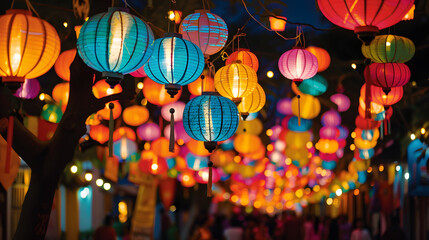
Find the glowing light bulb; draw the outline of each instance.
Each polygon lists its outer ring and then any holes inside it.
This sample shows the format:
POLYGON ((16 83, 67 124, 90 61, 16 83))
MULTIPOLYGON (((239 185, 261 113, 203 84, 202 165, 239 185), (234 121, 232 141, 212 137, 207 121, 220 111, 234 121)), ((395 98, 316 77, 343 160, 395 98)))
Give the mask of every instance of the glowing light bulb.
POLYGON ((93 177, 92 173, 88 173, 90 172, 86 173, 84 177, 85 177, 85 180, 89 182, 90 181, 91 181, 93 177))
POLYGON ((96 185, 99 187, 103 186, 104 182, 103 179, 97 179, 96 181, 96 185))
POLYGON ((103 184, 103 188, 107 191, 111 189, 111 184, 107 182, 103 184))
POLYGON ((266 75, 267 75, 268 78, 273 78, 274 74, 272 71, 268 71, 266 75))
POLYGON ((425 128, 421 128, 420 131, 422 135, 426 133, 426 132, 425 128))
POLYGON ((416 137, 415 134, 411 134, 410 136, 411 140, 415 140, 416 137))
POLYGON ((339 196, 343 195, 342 194, 342 190, 341 189, 337 189, 336 191, 336 195, 339 196))
POLYGON ((328 198, 326 201, 327 205, 332 205, 333 201, 333 199, 332 198, 328 198))
POLYGON ((141 90, 141 88, 142 90, 144 86, 143 82, 139 82, 137 85, 137 88, 141 90))
POLYGON ((174 11, 169 11, 168 13, 168 17, 170 21, 175 21, 175 15, 174 11))
POLYGON ((44 93, 40 93, 39 98, 41 101, 44 101, 45 97, 46 97, 44 93))
POLYGON ((155 163, 151 165, 151 169, 154 171, 156 171, 158 168, 159 167, 157 163, 156 165, 155 163))
POLYGON ((63 22, 63 25, 66 29, 68 27, 68 23, 67 22, 63 22))
POLYGON ((357 65, 354 63, 352 63, 351 66, 354 70, 355 69, 357 68, 357 65))
POLYGON ((404 177, 407 181, 409 178, 409 173, 407 171, 404 175, 404 177))
POLYGON ((72 173, 76 173, 78 171, 78 167, 76 165, 72 165, 70 168, 70 170, 72 173))

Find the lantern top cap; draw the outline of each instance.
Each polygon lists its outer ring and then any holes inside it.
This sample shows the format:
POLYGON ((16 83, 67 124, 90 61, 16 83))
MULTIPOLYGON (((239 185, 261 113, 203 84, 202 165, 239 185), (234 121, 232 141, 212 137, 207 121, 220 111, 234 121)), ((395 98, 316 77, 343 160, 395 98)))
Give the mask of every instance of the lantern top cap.
POLYGON ((8 9, 10 10, 6 10, 6 14, 20 14, 32 16, 32 12, 30 10, 20 9, 8 9))
POLYGON ((164 37, 174 37, 181 38, 182 40, 182 37, 183 39, 182 34, 176 33, 166 33, 165 32, 164 37))
POLYGON ((196 12, 194 13, 210 13, 210 10, 204 9, 199 9, 194 11, 196 12))
POLYGON ((109 7, 108 10, 108 12, 120 11, 129 13, 129 9, 128 8, 118 7, 109 7))

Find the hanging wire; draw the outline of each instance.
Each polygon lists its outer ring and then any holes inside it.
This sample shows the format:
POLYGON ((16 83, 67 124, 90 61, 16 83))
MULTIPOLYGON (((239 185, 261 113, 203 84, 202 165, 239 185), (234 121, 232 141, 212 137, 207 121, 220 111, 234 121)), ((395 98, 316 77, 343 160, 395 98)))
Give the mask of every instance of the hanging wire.
POLYGON ((16 0, 12 0, 12 2, 10 8, 11 10, 13 8, 15 1, 16 0))
POLYGON ((31 3, 30 0, 25 0, 26 4, 27 4, 28 10, 32 11, 36 16, 40 18, 40 16, 31 3))

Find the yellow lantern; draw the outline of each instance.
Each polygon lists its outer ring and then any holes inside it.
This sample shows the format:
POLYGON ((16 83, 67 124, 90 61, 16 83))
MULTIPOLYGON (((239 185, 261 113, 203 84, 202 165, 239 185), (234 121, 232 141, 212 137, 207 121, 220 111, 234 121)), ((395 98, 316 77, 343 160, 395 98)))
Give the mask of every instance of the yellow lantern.
POLYGON ((250 133, 246 133, 242 134, 238 134, 234 140, 234 147, 237 152, 244 154, 252 153, 258 150, 259 149, 255 147, 263 144, 262 143, 260 139, 257 135, 249 134, 250 133))
POLYGON ((292 107, 292 113, 296 116, 300 116, 301 118, 308 119, 312 119, 319 115, 321 108, 320 102, 317 98, 307 94, 300 94, 300 99, 296 96, 292 99, 291 103, 292 107))
POLYGON ((242 98, 247 96, 252 93, 256 86, 257 82, 257 76, 255 71, 249 66, 242 64, 238 61, 223 67, 216 72, 214 81, 215 87, 219 94, 223 96, 228 98, 237 103, 241 102, 242 98))
POLYGON ((10 85, 11 88, 16 90, 25 79, 37 78, 47 72, 54 64, 60 52, 61 43, 55 28, 42 19, 31 16, 31 12, 26 10, 11 9, 6 11, 5 15, 0 16, 0 73, 3 83, 10 85))
POLYGON ((286 151, 286 155, 293 160, 297 161, 299 163, 299 167, 305 166, 309 161, 308 152, 308 150, 304 148, 294 149, 296 148, 287 148, 286 151))
POLYGON ((357 137, 354 140, 354 142, 355 146, 359 149, 370 149, 375 147, 377 143, 377 139, 374 139, 371 141, 361 139, 363 138, 357 137))
POLYGON ((316 143, 316 147, 320 152, 330 154, 334 153, 338 150, 339 146, 339 142, 333 139, 318 139, 320 140, 316 143))
POLYGON ((263 108, 265 104, 266 98, 265 93, 262 87, 258 84, 256 84, 256 86, 253 92, 249 95, 245 97, 243 97, 241 102, 237 107, 243 119, 246 120, 247 116, 250 114, 248 113, 253 113, 257 112, 263 108))
POLYGON ((64 111, 66 104, 67 106, 69 96, 70 86, 69 82, 63 82, 65 83, 60 83, 55 86, 52 92, 52 96, 55 101, 62 106, 62 107, 64 111))
POLYGON ((244 121, 240 120, 239 123, 236 133, 237 134, 247 133, 255 135, 257 135, 261 134, 264 129, 263 130, 263 125, 260 119, 259 118, 255 118, 255 119, 247 121, 244 121))
POLYGON ((301 148, 305 148, 307 144, 307 143, 311 141, 311 135, 308 131, 304 132, 300 132, 288 131, 286 135, 286 146, 289 148, 294 148, 296 149, 301 148))

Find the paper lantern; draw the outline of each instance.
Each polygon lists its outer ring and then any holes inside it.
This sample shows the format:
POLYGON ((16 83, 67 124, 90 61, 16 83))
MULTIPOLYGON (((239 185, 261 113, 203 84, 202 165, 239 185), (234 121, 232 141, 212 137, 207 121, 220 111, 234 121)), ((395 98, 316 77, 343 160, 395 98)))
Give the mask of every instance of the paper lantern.
POLYGON ((262 122, 260 119, 256 118, 257 119, 242 121, 244 120, 240 120, 239 123, 238 127, 236 131, 236 134, 248 133, 250 134, 257 135, 261 134, 264 129, 264 127, 262 122))
POLYGON ((380 127, 380 123, 381 122, 370 119, 366 119, 363 117, 358 115, 355 120, 355 123, 357 128, 365 129, 374 129, 380 127))
POLYGON ((415 0, 364 0, 360 1, 350 0, 341 1, 329 0, 318 0, 318 5, 324 16, 333 23, 343 28, 354 30, 354 32, 361 35, 360 38, 368 43, 379 30, 389 27, 399 22, 412 6, 415 0))
POLYGON ((183 173, 179 174, 178 179, 181 183, 183 187, 193 187, 196 183, 193 173, 192 174, 189 170, 188 172, 181 172, 183 173))
POLYGON ((362 159, 371 159, 374 155, 375 152, 374 149, 359 149, 358 154, 359 152, 359 157, 362 159))
POLYGON ((257 72, 259 67, 259 62, 255 54, 253 54, 249 49, 245 49, 241 48, 236 51, 232 53, 228 57, 228 58, 225 63, 225 65, 231 64, 232 63, 238 60, 243 64, 250 66, 252 68, 257 72))
POLYGON ((36 79, 25 79, 24 83, 21 86, 16 92, 14 95, 14 96, 25 99, 33 99, 39 95, 40 89, 40 85, 38 80, 36 79))
POLYGON ((138 69, 147 62, 152 53, 153 48, 154 38, 152 31, 149 26, 139 18, 124 11, 126 9, 120 8, 109 8, 108 12, 97 14, 88 19, 82 26, 77 43, 77 49, 79 54, 87 65, 96 70, 102 72, 102 76, 108 78, 108 83, 113 88, 123 78, 123 74, 127 74, 138 69))
MULTIPOLYGON (((370 103, 370 112, 372 116, 376 116, 377 114, 381 113, 385 110, 383 106, 384 105, 381 105, 372 101, 370 103)), ((365 97, 365 95, 360 97, 359 98, 359 106, 358 111, 359 115, 365 117, 365 112, 366 106, 365 101, 363 97, 365 97)))
POLYGON ((137 135, 141 140, 146 141, 151 141, 155 140, 159 138, 161 134, 160 129, 158 125, 152 122, 147 122, 149 123, 146 123, 137 128, 137 135))
POLYGON ((186 162, 189 168, 193 170, 198 171, 200 170, 208 167, 208 157, 206 156, 200 156, 190 153, 189 152, 186 156, 186 162))
POLYGON ((293 114, 292 111, 291 99, 289 98, 283 98, 278 101, 276 105, 277 112, 284 115, 291 115, 293 114))
POLYGON ((377 141, 378 140, 374 139, 370 141, 361 139, 362 138, 357 137, 354 139, 354 143, 356 147, 356 148, 361 149, 370 149, 375 147, 377 143, 377 141))
POLYGON ((205 142, 193 139, 190 139, 187 143, 186 145, 190 152, 196 155, 201 156, 209 156, 210 154, 210 152, 205 148, 204 143, 205 142))
POLYGON ((59 106, 50 104, 45 104, 42 109, 41 116, 44 120, 54 123, 59 123, 61 119, 63 114, 61 109, 59 106))
POLYGON ((189 41, 182 39, 180 34, 171 34, 156 40, 154 46, 154 51, 148 62, 145 65, 144 70, 148 77, 154 81, 161 84, 165 84, 165 88, 172 98, 177 94, 181 87, 194 81, 202 74, 205 64, 203 54, 197 45, 189 41))
POLYGON ((322 168, 323 168, 327 170, 334 170, 336 166, 336 161, 322 161, 322 168))
POLYGON ((89 133, 90 137, 101 144, 102 144, 106 143, 109 139, 109 128, 105 126, 100 124, 100 125, 91 126, 90 129, 89 133))
POLYGON ((321 122, 323 126, 333 126, 335 127, 340 125, 341 123, 341 118, 340 114, 336 111, 331 109, 331 110, 328 111, 322 114, 321 121, 321 122))
POLYGON ((303 93, 308 94, 314 96, 318 96, 326 92, 326 91, 328 87, 328 83, 324 77, 320 75, 317 74, 311 78, 307 79, 307 80, 302 82, 299 86, 299 90, 303 93))
POLYGON ((137 105, 133 105, 128 107, 124 109, 122 116, 125 123, 130 126, 138 126, 144 123, 148 120, 149 116, 149 111, 145 107, 137 105))
POLYGON ((307 143, 311 141, 311 134, 308 132, 300 132, 288 131, 286 135, 286 146, 289 148, 293 148, 297 149, 301 148, 305 148, 307 143))
POLYGON ((414 19, 415 5, 414 3, 413 5, 407 13, 402 19, 402 21, 412 20, 414 19))
POLYGON ((137 144, 132 140, 131 140, 124 136, 120 139, 113 142, 113 154, 120 159, 124 161, 128 161, 132 159, 131 158, 132 154, 136 153, 138 149, 137 144))
POLYGON ((339 131, 339 135, 338 139, 343 140, 341 139, 346 139, 348 137, 349 131, 347 127, 345 126, 339 126, 337 127, 339 131))
POLYGON ((111 101, 113 102, 106 103, 105 108, 104 108, 96 113, 101 119, 105 120, 109 120, 110 118, 110 114, 109 103, 113 103, 114 104, 113 113, 113 119, 116 119, 120 117, 121 116, 122 108, 118 101, 111 101))
POLYGON ((110 86, 106 81, 107 80, 100 80, 96 82, 92 88, 92 91, 95 97, 99 99, 100 98, 106 97, 106 96, 122 92, 122 88, 119 84, 117 85, 112 88, 110 86))
POLYGON ((69 94, 70 90, 70 86, 69 82, 63 82, 65 83, 60 83, 56 85, 53 89, 52 94, 53 99, 60 105, 64 107, 63 108, 64 110, 68 102, 69 94))
POLYGON ((170 108, 171 108, 175 109, 174 116, 174 120, 175 122, 182 121, 184 108, 185 108, 186 104, 182 102, 178 101, 178 102, 171 103, 164 105, 161 109, 161 114, 164 120, 165 119, 166 121, 170 121, 171 114, 170 112, 170 108))
POLYGON ((147 77, 147 75, 144 71, 144 64, 143 66, 139 68, 135 71, 130 73, 131 76, 140 78, 147 77))
POLYGON ((222 167, 228 164, 229 163, 233 162, 233 160, 235 156, 236 155, 234 151, 227 151, 217 150, 212 154, 210 155, 210 159, 214 164, 215 166, 222 167))
POLYGON ((310 46, 306 48, 305 49, 310 52, 314 55, 316 56, 318 63, 318 71, 316 72, 321 72, 326 70, 329 67, 331 60, 329 53, 324 49, 319 47, 314 46, 310 46))
POLYGON ((113 141, 116 141, 122 138, 122 137, 126 137, 126 138, 131 140, 134 141, 136 140, 136 134, 133 129, 132 129, 128 127, 118 127, 113 133, 113 141))
POLYGON ((55 63, 55 71, 58 76, 62 79, 66 81, 70 81, 70 67, 75 58, 77 50, 75 49, 71 49, 63 52, 58 56, 58 58, 55 63))
POLYGON ((299 114, 301 118, 309 119, 312 119, 316 117, 320 112, 321 107, 320 103, 318 99, 310 95, 306 94, 302 94, 300 97, 300 100, 296 97, 293 98, 291 103, 292 107, 292 111, 295 116, 299 116, 299 114))
POLYGON ((278 62, 279 69, 283 76, 295 82, 301 82, 305 79, 308 79, 314 76, 317 72, 318 68, 318 64, 316 56, 304 49, 300 48, 295 48, 290 50, 289 50, 282 54, 278 62))
POLYGON ((91 126, 99 125, 101 122, 101 116, 97 115, 99 114, 93 113, 95 114, 92 114, 86 119, 85 124, 91 126))
POLYGON ((196 140, 207 142, 204 144, 208 150, 211 151, 216 147, 216 142, 226 140, 232 136, 237 130, 239 119, 238 110, 234 103, 227 98, 211 94, 206 93, 206 95, 197 96, 187 103, 183 114, 183 122, 185 129, 189 136, 196 140))
POLYGON ((339 146, 337 141, 333 139, 319 139, 319 140, 316 144, 316 149, 323 153, 335 153, 338 149, 339 146))
POLYGON ((341 93, 336 93, 338 94, 333 94, 330 98, 330 100, 336 104, 338 112, 344 112, 348 110, 350 106, 350 98, 345 95, 341 93))
MULTIPOLYGON (((383 90, 382 88, 371 85, 371 95, 372 99, 374 102, 384 106, 390 106, 398 102, 402 99, 403 93, 403 88, 401 87, 395 87, 391 88, 389 92, 386 94, 383 90)), ((365 89, 365 83, 364 85, 363 89, 364 87, 365 89)))
POLYGON ((11 9, 6 11, 5 15, 0 16, 0 28, 2 33, 0 35, 0 75, 2 78, 2 82, 14 90, 18 89, 25 79, 37 78, 47 72, 54 64, 59 54, 61 43, 55 28, 51 26, 48 22, 39 18, 31 16, 31 12, 26 10, 11 9))
POLYGON ((214 80, 215 87, 219 94, 230 99, 235 102, 239 103, 243 97, 250 95, 255 88, 257 83, 257 76, 255 71, 250 67, 240 63, 236 62, 225 66, 221 68, 216 72, 214 80))
POLYGON ((371 141, 376 140, 379 138, 380 134, 379 130, 377 128, 373 129, 364 129, 356 128, 355 130, 356 136, 364 140, 371 141))
POLYGON ((141 156, 138 165, 139 169, 144 173, 156 175, 159 175, 167 172, 168 168, 167 163, 165 159, 161 157, 158 157, 153 151, 149 150, 144 150, 141 152, 141 156))
POLYGON ((208 70, 203 70, 203 72, 201 76, 196 80, 189 84, 188 83, 188 88, 189 92, 193 95, 198 96, 202 94, 202 92, 214 92, 215 90, 214 83, 214 79, 213 77, 208 70))
POLYGON ((270 29, 274 31, 283 31, 285 30, 286 22, 287 18, 282 16, 275 16, 277 17, 270 16, 269 19, 270 25, 270 29))
POLYGON ((293 160, 294 165, 301 167, 305 165, 309 162, 308 152, 307 149, 303 148, 297 148, 299 149, 293 148, 288 148, 290 147, 286 148, 286 155, 293 160))
POLYGON ((237 152, 244 154, 252 153, 258 150, 259 149, 255 147, 262 145, 260 138, 256 135, 251 134, 247 133, 243 133, 245 134, 241 134, 237 135, 234 141, 234 147, 237 152))
POLYGON ((319 134, 320 138, 327 139, 338 139, 340 134, 340 133, 337 127, 333 126, 325 126, 321 128, 320 127, 319 134))
POLYGON ((365 68, 365 81, 368 82, 368 81, 373 85, 380 87, 382 87, 385 92, 388 92, 390 88, 395 87, 400 87, 405 85, 409 80, 411 75, 410 70, 406 64, 400 63, 373 63, 365 68))
POLYGON ((249 113, 252 113, 260 111, 264 106, 265 105, 266 99, 265 93, 262 87, 258 84, 257 83, 255 88, 250 95, 246 95, 248 96, 242 98, 242 100, 238 106, 237 107, 243 119, 246 120, 249 113))
POLYGON ((370 45, 362 45, 362 52, 365 57, 370 59, 374 62, 381 63, 404 63, 410 60, 414 55, 415 51, 415 47, 413 42, 409 39, 404 37, 393 35, 381 35, 377 36, 372 40, 370 45))
MULTIPOLYGON (((209 179, 209 169, 207 168, 200 170, 196 172, 195 173, 195 180, 199 183, 203 184, 207 184, 209 179)), ((212 182, 215 183, 219 181, 220 180, 220 176, 217 170, 215 168, 212 172, 212 182)))
POLYGON ((151 147, 151 148, 155 153, 157 156, 165 158, 169 158, 178 156, 180 150, 178 145, 176 144, 174 144, 174 151, 172 152, 169 151, 169 141, 168 139, 164 137, 160 137, 152 142, 151 147))
POLYGON ((305 119, 301 119, 300 124, 298 119, 296 116, 292 116, 288 121, 288 129, 294 132, 304 132, 310 130, 312 126, 312 120, 305 119))
POLYGON ((149 78, 145 78, 143 81, 144 86, 142 92, 143 90, 143 94, 147 100, 151 103, 156 105, 161 106, 165 105, 169 103, 175 102, 180 98, 181 94, 181 89, 172 99, 170 96, 167 92, 164 85, 153 81, 149 78))
POLYGON ((180 26, 180 33, 183 34, 183 38, 192 42, 198 46, 202 50, 203 54, 207 57, 216 53, 221 50, 224 46, 228 38, 228 29, 226 24, 224 20, 217 15, 209 12, 208 10, 196 10, 195 13, 191 14, 184 18, 180 26))

